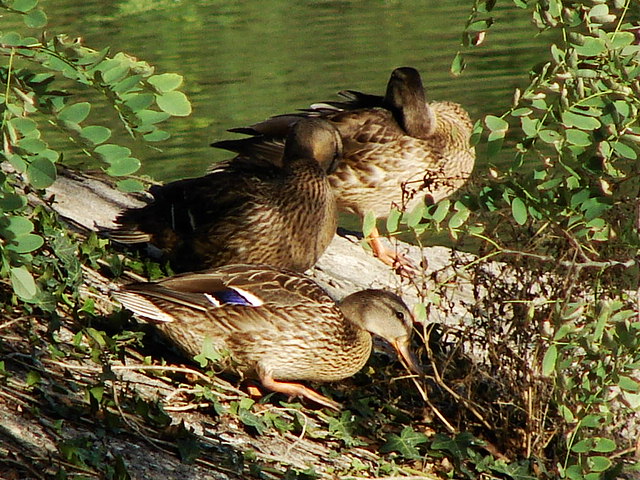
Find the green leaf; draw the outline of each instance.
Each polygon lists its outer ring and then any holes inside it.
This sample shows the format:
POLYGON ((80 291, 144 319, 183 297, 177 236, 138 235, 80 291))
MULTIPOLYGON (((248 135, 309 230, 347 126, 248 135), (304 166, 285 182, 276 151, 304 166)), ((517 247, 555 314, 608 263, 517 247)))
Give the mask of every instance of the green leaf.
POLYGON ((517 117, 527 116, 531 114, 533 112, 530 108, 524 107, 513 110, 511 113, 512 116, 517 117))
POLYGON ((583 45, 574 45, 575 50, 580 56, 589 57, 595 57, 601 54, 607 50, 606 44, 602 39, 598 38, 591 37, 587 37, 583 45))
POLYGON ((133 179, 125 179, 117 182, 116 183, 117 188, 122 191, 128 193, 139 192, 144 191, 144 187, 143 183, 137 180, 133 179))
POLYGON ((36 234, 29 233, 29 234, 22 235, 12 240, 12 243, 8 244, 6 248, 21 254, 25 253, 29 253, 38 249, 44 244, 44 239, 40 236, 36 234))
POLYGON ((568 143, 578 146, 586 147, 591 145, 592 141, 589 133, 576 129, 568 129, 564 131, 565 137, 568 143))
POLYGON ((156 103, 161 110, 173 116, 188 116, 191 112, 191 104, 184 93, 177 91, 170 91, 161 95, 156 95, 156 103))
POLYGON ((602 472, 610 468, 612 464, 611 460, 609 458, 602 456, 592 456, 587 458, 587 462, 592 472, 602 472))
POLYGON ((144 140, 145 140, 149 142, 154 142, 163 141, 169 138, 170 138, 170 134, 168 132, 161 130, 157 129, 149 133, 143 135, 144 140))
POLYGON ((613 144, 613 149, 620 157, 633 160, 637 159, 637 154, 635 150, 631 147, 621 142, 617 142, 613 144))
POLYGON ((125 98, 125 103, 134 113, 139 114, 139 112, 148 108, 154 103, 155 97, 153 94, 145 92, 144 93, 134 92, 123 95, 123 98, 125 98))
POLYGON ((593 446, 593 442, 591 438, 587 438, 580 441, 575 444, 571 447, 571 451, 575 452, 576 453, 586 453, 592 450, 593 446))
POLYGON ((36 189, 43 189, 48 187, 55 182, 57 175, 56 166, 47 158, 40 156, 34 159, 27 167, 27 175, 29 179, 29 183, 36 189))
POLYGON ((131 154, 131 149, 114 144, 104 144, 95 148, 95 152, 102 157, 105 162, 111 163, 119 159, 127 157, 131 154))
POLYGON ((409 425, 401 431, 400 435, 394 434, 392 433, 387 436, 387 441, 379 450, 384 453, 393 452, 397 452, 405 458, 408 459, 417 459, 422 458, 417 448, 417 445, 424 443, 429 439, 425 434, 419 432, 415 432, 409 425))
POLYGON ((386 224, 386 229, 388 233, 395 233, 398 229, 399 223, 402 213, 396 208, 392 208, 387 217, 386 224))
POLYGON ((634 380, 628 377, 620 376, 618 380, 618 385, 621 389, 633 392, 637 392, 640 391, 640 384, 634 380))
POLYGON ((10 120, 10 124, 23 135, 27 136, 32 133, 37 131, 37 123, 33 120, 29 118, 21 117, 15 117, 10 120))
POLYGON ((80 123, 86 119, 90 112, 91 107, 90 103, 86 102, 81 102, 75 104, 69 105, 64 108, 57 113, 57 116, 59 120, 75 123, 80 123))
POLYGON ((557 346, 554 344, 549 346, 543 358, 542 365, 542 372, 543 376, 550 376, 555 370, 558 355, 557 346))
POLYGON ((595 444, 592 451, 604 453, 605 452, 611 452, 616 450, 617 446, 615 441, 608 438, 597 437, 593 440, 595 440, 595 444))
POLYGON ((109 161, 110 165, 106 170, 109 175, 114 176, 119 176, 130 175, 134 173, 139 169, 141 164, 139 160, 135 158, 131 157, 125 157, 123 158, 116 158, 109 161))
POLYGON ((25 234, 30 233, 34 230, 34 224, 29 219, 22 216, 15 216, 7 216, 3 222, 6 222, 6 225, 2 227, 2 234, 5 238, 12 239, 25 234))
POLYGON ((47 25, 48 20, 46 15, 44 11, 40 9, 34 9, 36 10, 31 10, 28 14, 24 16, 24 22, 27 27, 34 28, 42 28, 47 25))
POLYGON ((437 206, 435 211, 432 215, 433 220, 438 223, 442 222, 446 217, 449 212, 451 205, 451 201, 447 199, 443 199, 445 200, 440 201, 437 206))
POLYGON ((5 212, 11 211, 18 210, 24 207, 27 203, 26 196, 12 193, 8 193, 1 197, 0 198, 0 208, 5 212))
POLYGON ((505 132, 509 129, 509 125, 504 119, 491 115, 487 115, 485 118, 485 124, 490 131, 495 132, 505 132))
POLYGON ((425 206, 423 203, 419 203, 409 212, 405 212, 403 220, 409 228, 415 228, 419 224, 423 217, 424 213, 425 206))
POLYGON ((10 271, 10 278, 13 288, 13 289, 17 296, 25 300, 31 300, 37 296, 38 290, 32 275, 24 266, 19 267, 12 267, 10 271))
POLYGON ((466 66, 466 61, 465 63, 464 57, 461 52, 457 52, 451 64, 450 68, 450 72, 455 76, 459 76, 464 70, 466 66))
POLYGON ((36 371, 31 370, 27 373, 26 377, 25 382, 29 387, 36 385, 41 381, 41 377, 40 373, 36 371))
POLYGON ((524 133, 529 137, 536 137, 540 123, 538 119, 533 119, 527 116, 520 117, 521 127, 524 133))
POLYGON ((92 143, 93 145, 97 145, 101 144, 110 138, 111 134, 111 129, 101 126, 90 125, 83 128, 80 132, 81 137, 92 143))
POLYGON ((183 78, 181 75, 173 73, 166 73, 149 77, 147 81, 156 88, 159 92, 164 93, 174 90, 180 86, 183 82, 183 78))
POLYGON ((559 141, 562 137, 559 133, 553 130, 545 129, 539 131, 538 135, 540 139, 546 143, 550 144, 554 144, 554 143, 559 141))
POLYGON ((521 199, 516 197, 513 200, 511 204, 513 217, 519 225, 524 225, 527 220, 527 209, 524 203, 521 199))
POLYGON ((600 121, 596 118, 589 116, 578 114, 570 111, 566 111, 562 113, 562 118, 564 125, 571 127, 575 127, 584 130, 593 130, 601 126, 600 121))
POLYGON ((470 212, 467 207, 457 202, 455 207, 458 211, 449 219, 448 225, 449 229, 454 230, 461 227, 465 223, 469 216, 470 212))
POLYGON ((37 6, 39 0, 15 0, 11 5, 10 3, 10 8, 19 12, 25 13, 31 10, 37 6))
POLYGON ((142 124, 153 124, 161 122, 167 119, 171 116, 169 113, 164 112, 160 112, 152 110, 142 110, 137 112, 136 113, 137 117, 139 118, 142 124))
POLYGON ((376 214, 372 211, 367 211, 363 220, 363 225, 362 229, 364 237, 369 237, 373 231, 376 226, 376 214))
POLYGON ((19 141, 18 146, 22 149, 31 154, 39 154, 48 148, 48 145, 43 141, 38 138, 32 137, 25 137, 19 141))

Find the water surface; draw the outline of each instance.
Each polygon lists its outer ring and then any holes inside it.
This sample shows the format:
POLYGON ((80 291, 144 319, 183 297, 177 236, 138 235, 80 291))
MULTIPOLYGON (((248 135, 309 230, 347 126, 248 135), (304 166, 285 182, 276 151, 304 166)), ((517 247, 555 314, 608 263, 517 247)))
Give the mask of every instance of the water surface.
MULTIPOLYGON (((82 37, 87 45, 98 49, 111 45, 112 53, 123 51, 154 64, 158 73, 177 72, 185 77, 184 90, 193 102, 193 116, 172 120, 164 127, 172 133, 172 138, 161 145, 162 152, 146 148, 135 152, 143 162, 143 172, 163 181, 202 174, 212 162, 226 158, 229 154, 208 147, 213 140, 233 137, 224 131, 230 127, 249 124, 274 114, 287 112, 323 100, 334 99, 337 91, 348 88, 383 94, 390 72, 396 67, 408 65, 418 68, 423 75, 429 98, 455 101, 465 105, 474 119, 507 108, 514 87, 525 82, 527 69, 546 56, 544 39, 536 38, 526 13, 508 5, 496 10, 497 21, 485 44, 471 52, 467 59, 468 67, 460 78, 452 76, 449 70, 452 59, 460 47, 461 35, 472 2, 460 0, 347 1, 325 0, 288 2, 280 0, 242 1, 202 0, 198 1, 144 0, 105 2, 94 0, 58 0, 41 2, 50 17, 50 32, 82 37)), ((476 171, 482 171, 484 161, 480 158, 476 171)))

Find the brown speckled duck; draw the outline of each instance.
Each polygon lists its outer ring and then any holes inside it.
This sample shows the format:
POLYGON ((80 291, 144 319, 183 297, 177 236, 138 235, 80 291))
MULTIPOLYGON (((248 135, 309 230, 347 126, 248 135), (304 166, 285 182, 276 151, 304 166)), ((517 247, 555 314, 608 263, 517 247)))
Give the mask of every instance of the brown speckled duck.
MULTIPOLYGON (((393 70, 384 96, 371 95, 353 91, 340 92, 346 101, 317 104, 299 113, 276 116, 254 125, 229 130, 254 136, 242 139, 217 142, 212 145, 244 155, 257 155, 275 163, 279 162, 282 150, 274 147, 294 123, 305 117, 321 117, 331 122, 339 130, 344 146, 344 159, 329 179, 336 194, 339 209, 363 217, 369 210, 379 217, 385 217, 393 206, 403 210, 409 210, 426 199, 436 202, 452 194, 466 182, 474 168, 475 152, 469 143, 472 127, 469 115, 459 104, 444 101, 427 103, 420 75, 414 68, 404 67, 393 70)), ((385 248, 380 241, 377 230, 372 234, 371 245, 375 254, 390 265, 404 262, 402 258, 385 248)))
POLYGON ((177 181, 151 189, 154 200, 144 207, 125 210, 117 219, 118 228, 108 233, 109 237, 121 243, 136 243, 149 242, 164 252, 176 272, 192 271, 234 263, 262 263, 302 272, 313 266, 330 242, 336 230, 337 217, 335 197, 321 164, 332 170, 342 156, 342 139, 333 125, 323 119, 311 118, 296 124, 287 136, 281 167, 250 155, 218 164, 207 176, 177 181))
POLYGON ((300 274, 267 266, 247 265, 229 265, 217 269, 174 276, 155 283, 139 283, 126 286, 112 293, 125 307, 141 318, 154 322, 164 334, 185 353, 192 357, 201 353, 205 339, 210 340, 215 349, 229 353, 240 373, 258 378, 265 388, 291 396, 305 397, 330 408, 339 409, 340 404, 297 382, 302 381, 337 381, 353 375, 363 367, 370 355, 372 344, 371 333, 388 341, 399 354, 406 367, 416 373, 421 372, 410 350, 413 317, 401 297, 383 290, 365 290, 349 295, 337 305, 326 292, 310 279, 300 274))

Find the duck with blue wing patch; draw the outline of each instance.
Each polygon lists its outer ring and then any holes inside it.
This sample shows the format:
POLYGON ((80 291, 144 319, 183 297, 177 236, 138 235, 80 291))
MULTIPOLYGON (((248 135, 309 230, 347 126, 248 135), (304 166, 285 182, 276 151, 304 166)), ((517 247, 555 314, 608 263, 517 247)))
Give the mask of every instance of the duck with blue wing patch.
POLYGON ((155 323, 160 330, 188 356, 193 357, 201 353, 205 339, 211 339, 217 351, 228 351, 241 375, 256 376, 266 388, 292 396, 305 397, 330 408, 339 409, 338 403, 297 382, 302 381, 337 381, 353 375, 363 367, 370 355, 373 333, 389 342, 398 353, 403 364, 416 374, 421 371, 410 349, 410 339, 413 327, 413 316, 400 297, 384 290, 365 290, 349 295, 338 304, 315 282, 301 274, 264 265, 228 265, 217 269, 174 276, 158 282, 132 284, 113 292, 114 297, 137 316, 155 323))

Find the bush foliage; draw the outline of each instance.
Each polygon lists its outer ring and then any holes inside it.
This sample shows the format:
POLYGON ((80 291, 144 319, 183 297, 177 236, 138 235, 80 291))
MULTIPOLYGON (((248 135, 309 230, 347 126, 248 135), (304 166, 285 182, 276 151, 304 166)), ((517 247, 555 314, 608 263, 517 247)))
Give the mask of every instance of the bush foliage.
MULTIPOLYGON (((397 473, 396 463, 414 462, 426 455, 451 457, 457 478, 531 478, 539 476, 585 479, 612 478, 632 471, 634 450, 629 438, 615 432, 627 427, 640 408, 640 315, 638 311, 639 253, 640 53, 638 24, 640 6, 631 0, 512 0, 515 5, 530 12, 534 28, 557 32, 546 62, 532 68, 527 87, 516 91, 509 111, 489 113, 475 124, 474 141, 490 162, 505 151, 513 153, 508 167, 493 167, 465 194, 406 212, 390 212, 386 229, 392 234, 405 227, 417 235, 445 230, 461 249, 474 248, 480 258, 462 266, 476 284, 479 299, 467 328, 444 335, 481 341, 490 351, 480 368, 491 381, 476 379, 463 386, 468 399, 494 388, 483 418, 451 392, 464 408, 459 423, 469 420, 474 434, 490 438, 518 460, 508 462, 481 449, 487 446, 467 431, 429 436, 406 424, 385 436, 379 451, 390 460, 378 468, 381 473, 397 473), (491 273, 492 261, 500 260, 510 279, 491 273)), ((88 166, 101 168, 123 191, 139 191, 143 184, 132 176, 141 164, 125 144, 131 139, 150 146, 169 137, 160 125, 171 117, 190 115, 190 102, 180 90, 183 77, 174 73, 156 73, 154 67, 124 53, 95 50, 65 36, 49 37, 42 31, 48 19, 36 0, 0 0, 3 13, 23 16, 25 26, 42 32, 38 38, 15 32, 0 32, 0 99, 3 167, 0 176, 0 276, 10 287, 2 290, 4 306, 54 314, 61 306, 84 309, 78 293, 83 264, 91 263, 106 245, 92 236, 82 241, 72 237, 44 202, 46 189, 55 181, 60 167, 72 162, 64 153, 78 150, 88 166), (93 98, 105 98, 123 131, 103 125, 94 115, 93 98)), ((496 21, 492 16, 496 0, 475 0, 452 71, 460 75, 496 21)), ((327 436, 351 446, 361 445, 360 428, 392 423, 362 404, 370 423, 358 423, 350 413, 327 420, 327 436)), ((260 433, 271 427, 282 432, 298 428, 300 417, 256 416, 247 398, 229 410, 260 433)), ((89 355, 107 370, 104 358, 122 354, 121 344, 131 341, 89 328, 75 340, 90 338, 89 355)), ((101 463, 80 458, 90 450, 86 441, 61 443, 61 451, 85 466, 101 463)), ((110 401, 101 386, 91 385, 86 393, 94 410, 110 401)), ((127 478, 122 458, 118 458, 110 478, 127 478)), ((451 363, 440 372, 445 381, 456 373, 451 363)), ((289 470, 283 478, 312 478, 289 470)), ((406 413, 393 411, 394 422, 401 423, 406 413)), ((198 395, 208 400, 215 397, 206 389, 198 395)), ((168 421, 163 411, 152 416, 168 421)), ((433 306, 425 301, 424 314, 433 306)), ((353 464, 356 472, 366 467, 353 464)))

